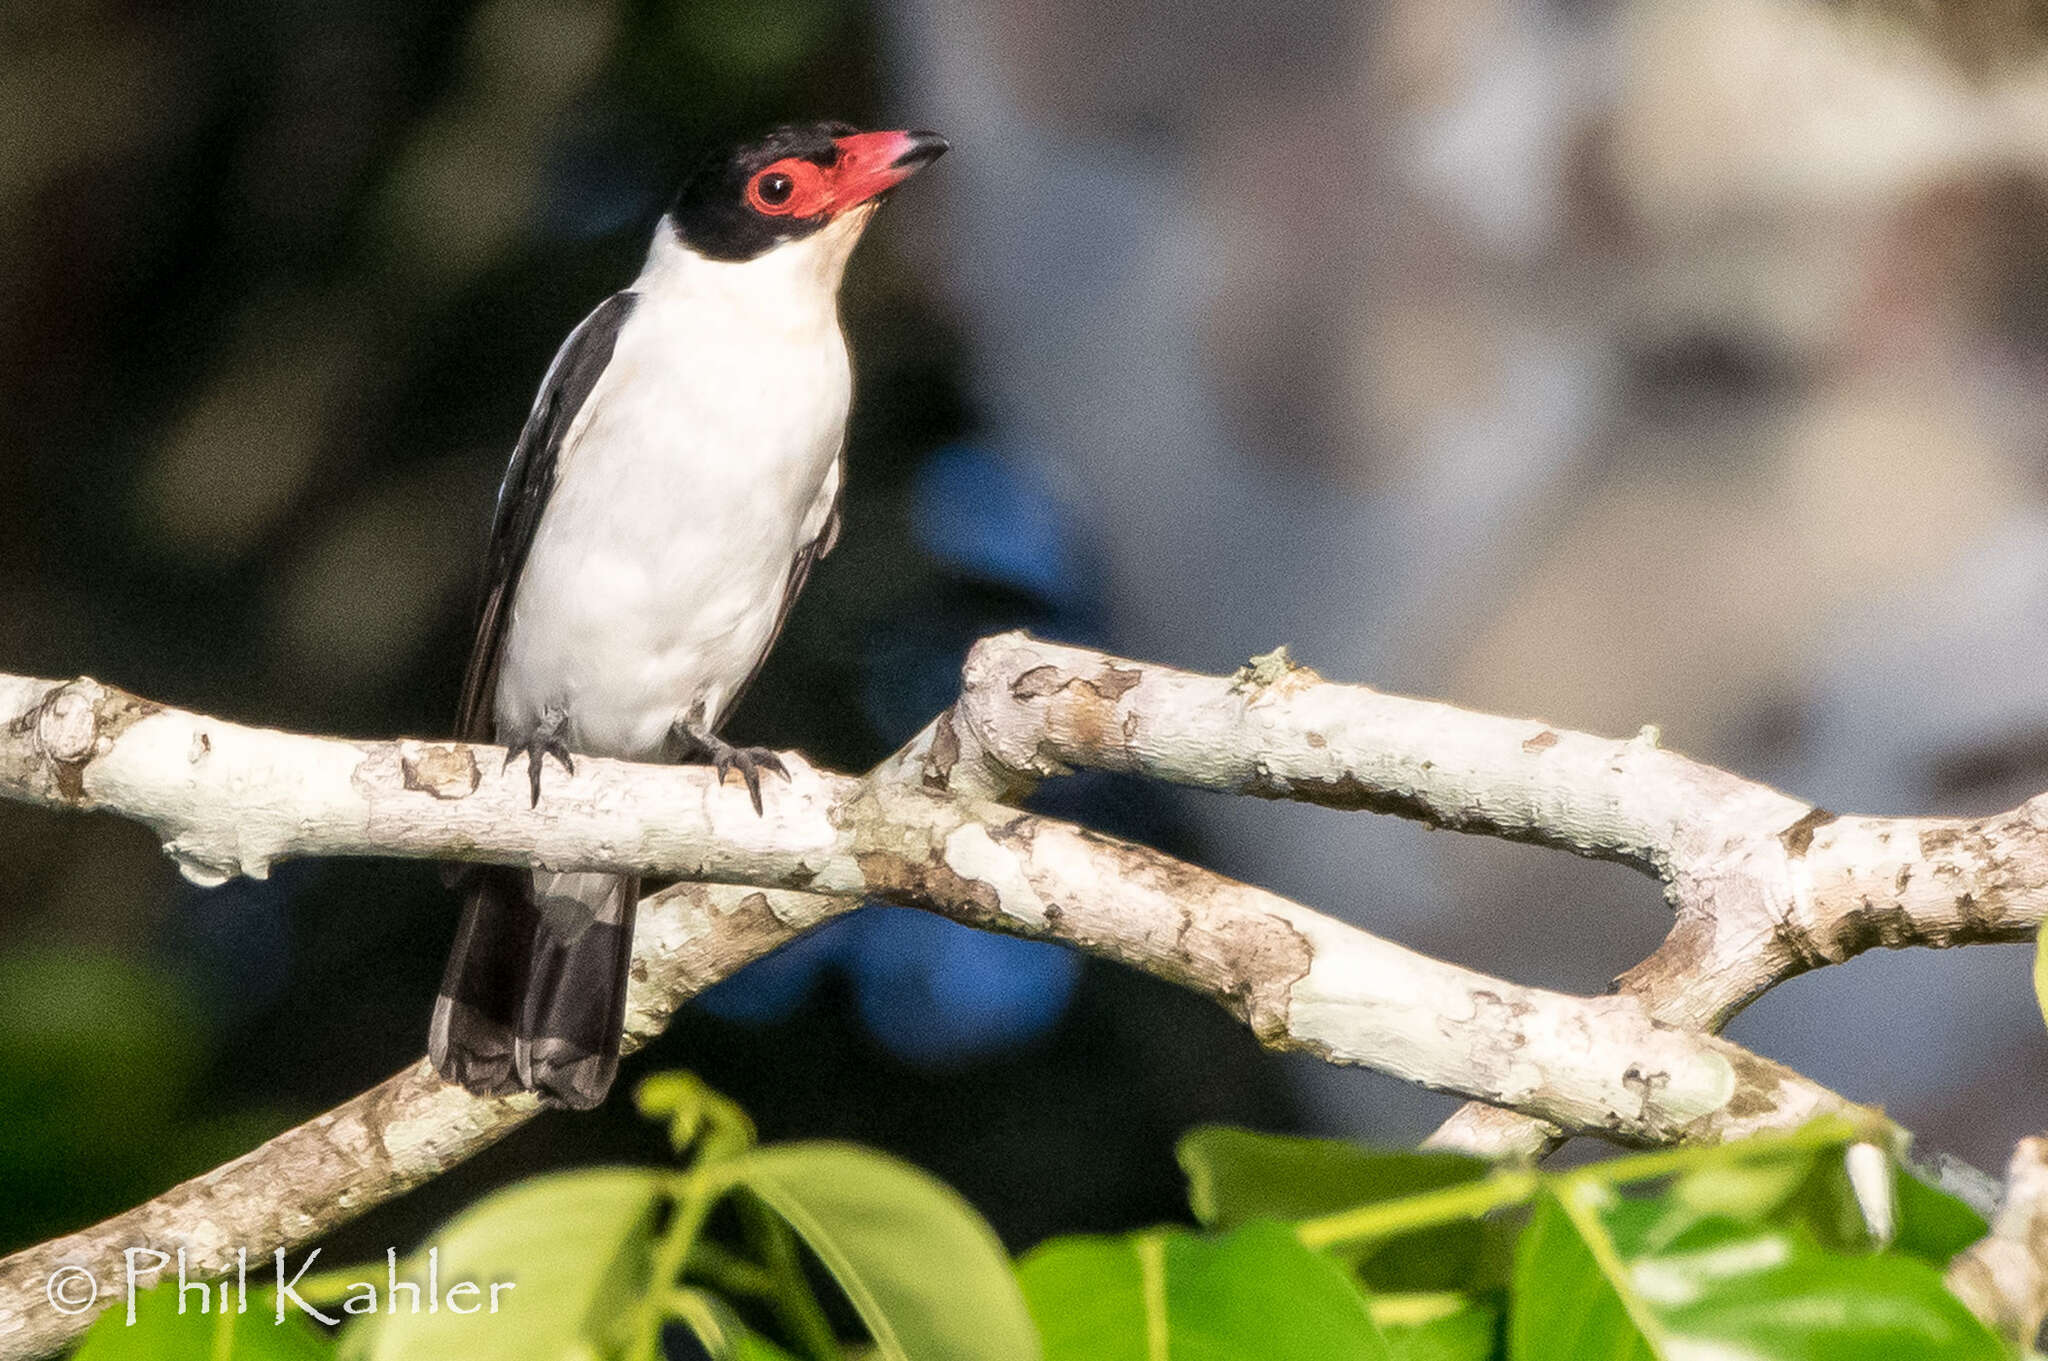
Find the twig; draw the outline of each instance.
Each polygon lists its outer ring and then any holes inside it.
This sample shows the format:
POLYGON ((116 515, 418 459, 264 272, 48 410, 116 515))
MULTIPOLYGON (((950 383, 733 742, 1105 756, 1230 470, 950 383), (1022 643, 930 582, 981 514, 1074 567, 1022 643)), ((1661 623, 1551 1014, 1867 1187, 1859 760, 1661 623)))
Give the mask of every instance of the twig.
POLYGON ((1949 1266, 1947 1285, 2010 1342, 2030 1348, 2037 1343, 2048 1315, 2048 1137, 2031 1137, 2019 1141, 2009 1165, 2005 1195, 1988 1236, 1958 1256, 1949 1266))

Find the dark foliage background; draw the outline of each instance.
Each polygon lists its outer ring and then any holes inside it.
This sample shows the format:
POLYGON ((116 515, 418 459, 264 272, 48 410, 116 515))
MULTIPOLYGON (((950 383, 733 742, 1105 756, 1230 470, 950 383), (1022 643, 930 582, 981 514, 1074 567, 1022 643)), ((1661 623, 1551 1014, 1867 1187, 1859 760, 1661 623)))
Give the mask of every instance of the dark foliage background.
MULTIPOLYGON (((1668 744, 1846 812, 1990 812, 2048 786, 2048 113, 2039 0, 1445 0, 940 4, 934 0, 0 1, 0 668, 103 679, 236 719, 348 734, 445 732, 464 651, 473 563, 499 468, 553 347, 590 305, 633 275, 660 204, 707 146, 783 119, 825 116, 945 131, 956 150, 890 204, 855 263, 845 301, 860 377, 847 530, 733 730, 850 769, 875 760, 943 705, 969 638, 1018 624, 1205 671, 1285 643, 1322 673, 1619 735, 1658 723, 1668 744)), ((455 909, 426 866, 310 862, 208 893, 184 885, 138 827, 0 807, 0 1249, 107 1214, 379 1079, 417 1055, 455 909)), ((709 997, 637 1066, 693 1066, 755 1111, 768 1137, 857 1137, 910 1156, 964 1189, 1018 1245, 1054 1230, 1135 1225, 1180 1213, 1171 1137, 1202 1119, 1414 1142, 1454 1103, 1361 1073, 1263 1057, 1223 1014, 1166 988, 1064 953, 867 912, 709 997)), ((1651 948, 1669 921, 1654 884, 1614 867, 1372 818, 1092 781, 1049 790, 1052 808, 1255 881, 1426 951, 1539 985, 1593 992, 1651 948)), ((2020 948, 1872 955, 1792 981, 1737 1019, 1732 1034, 1987 1167, 2040 1125, 2048 1062, 2020 948)), ((653 1154, 646 1129, 620 1110, 550 1120, 348 1233, 344 1254, 400 1245, 487 1186, 547 1165, 653 1154)))
MULTIPOLYGON (((633 276, 654 217, 692 161, 723 140, 797 117, 884 120, 872 17, 855 4, 74 4, 13 10, 0 20, 0 356, 0 665, 38 675, 92 674, 162 699, 246 721, 347 735, 444 732, 467 646, 469 592, 498 471, 554 345, 595 301, 633 276)), ((0 1251, 108 1214, 380 1079, 417 1055, 455 912, 429 866, 311 862, 209 893, 183 884, 139 827, 5 807, 0 823, 0 1251)), ((1167 1218, 1181 1202, 1171 1140, 1193 1120, 1290 1121, 1285 1089, 1227 1017, 1164 986, 1049 953, 891 914, 854 922, 723 992, 720 1017, 694 1012, 627 1072, 687 1064, 746 1103, 770 1138, 831 1134, 898 1150, 958 1185, 1019 1243, 1061 1228, 1167 1218)), ((1012 567, 974 563, 991 533, 1015 559, 1014 538, 988 511, 1015 479, 966 447, 979 423, 965 392, 960 328, 900 254, 887 214, 855 267, 845 307, 860 374, 847 531, 732 731, 856 770, 883 756, 941 705, 968 640, 1015 623, 1086 635, 1089 591, 1044 532, 1012 567)), ((549 1117, 468 1168, 352 1230, 341 1248, 382 1255, 491 1186, 546 1166, 655 1155, 660 1139, 619 1100, 588 1119, 549 1117)), ((1097 786, 1070 809, 1193 850, 1175 817, 1141 792, 1097 786)))

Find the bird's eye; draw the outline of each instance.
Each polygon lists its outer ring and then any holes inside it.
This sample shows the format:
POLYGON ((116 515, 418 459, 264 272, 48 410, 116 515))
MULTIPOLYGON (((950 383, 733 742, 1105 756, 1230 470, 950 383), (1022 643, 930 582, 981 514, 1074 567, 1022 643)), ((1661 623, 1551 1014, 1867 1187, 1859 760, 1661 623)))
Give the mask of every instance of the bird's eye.
POLYGON ((824 173, 816 164, 797 158, 785 158, 754 173, 746 183, 745 198, 751 208, 762 215, 797 219, 807 218, 825 210, 827 195, 824 173))

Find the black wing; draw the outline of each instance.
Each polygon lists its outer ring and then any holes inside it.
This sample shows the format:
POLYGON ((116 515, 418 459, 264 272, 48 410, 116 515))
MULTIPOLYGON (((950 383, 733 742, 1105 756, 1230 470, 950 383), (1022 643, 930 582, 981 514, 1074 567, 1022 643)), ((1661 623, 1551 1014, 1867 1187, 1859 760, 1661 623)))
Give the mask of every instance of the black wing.
POLYGON ((796 600, 803 589, 816 562, 829 553, 836 544, 840 533, 844 495, 843 456, 842 463, 835 470, 836 490, 824 522, 815 538, 797 551, 773 628, 759 658, 746 678, 728 697, 719 720, 733 712, 759 675, 781 634, 796 600))
MULTIPOLYGON (((451 884, 467 884, 464 911, 433 1015, 427 1048, 440 1074, 481 1093, 502 1094, 539 1086, 556 1103, 587 1107, 601 1099, 616 1067, 637 879, 621 878, 610 888, 607 931, 582 930, 580 953, 557 937, 536 906, 530 874, 509 868, 459 865, 444 871, 451 884), (520 1051, 537 1035, 547 1043, 538 1063, 520 1051), (560 1002, 586 993, 598 1003, 569 1012, 560 1002), (573 975, 578 986, 565 990, 561 980, 573 975)), ((461 692, 456 734, 463 741, 485 741, 493 737, 493 704, 508 609, 557 474, 563 442, 614 352, 617 338, 637 299, 630 291, 609 296, 567 338, 550 367, 511 457, 498 498, 480 591, 475 638, 461 692)))
POLYGON ((514 450, 499 493, 480 592, 475 637, 462 688, 455 734, 462 741, 486 741, 493 737, 493 703, 505 624, 515 588, 555 480, 563 440, 612 356, 620 332, 637 302, 637 294, 624 290, 605 299, 566 339, 549 369, 514 450))

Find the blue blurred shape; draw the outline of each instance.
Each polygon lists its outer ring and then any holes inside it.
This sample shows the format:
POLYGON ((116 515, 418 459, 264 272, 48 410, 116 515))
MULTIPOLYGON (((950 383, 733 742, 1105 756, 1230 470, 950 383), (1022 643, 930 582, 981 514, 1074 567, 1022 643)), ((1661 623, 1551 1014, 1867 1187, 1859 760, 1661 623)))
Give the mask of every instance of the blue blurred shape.
POLYGON ((1079 976, 1081 957, 1061 946, 986 933, 917 910, 875 905, 862 911, 850 962, 863 1022, 882 1044, 907 1061, 933 1067, 953 1066, 1026 1043, 1052 1027, 1064 1012, 1079 976))
POLYGON ((801 1006, 822 973, 846 953, 851 935, 857 930, 857 915, 833 921, 803 936, 719 982, 696 998, 696 1004, 712 1015, 742 1024, 765 1025, 785 1020, 801 1006))
POLYGON ((913 909, 873 905, 805 936, 727 979, 698 997, 697 1004, 716 1017, 743 1024, 766 1025, 786 1019, 800 1007, 826 968, 843 968, 854 986, 859 1017, 878 1042, 905 1061, 929 1067, 954 1067, 1026 1044, 1054 1026, 1070 1000, 1080 972, 1080 956, 1059 946, 984 933, 913 909))
POLYGON ((936 560, 976 578, 1015 588, 1058 609, 1076 605, 1080 564, 1063 511, 1048 486, 1024 460, 1006 458, 984 446, 961 443, 940 448, 920 466, 912 487, 912 522, 921 547, 936 560))

